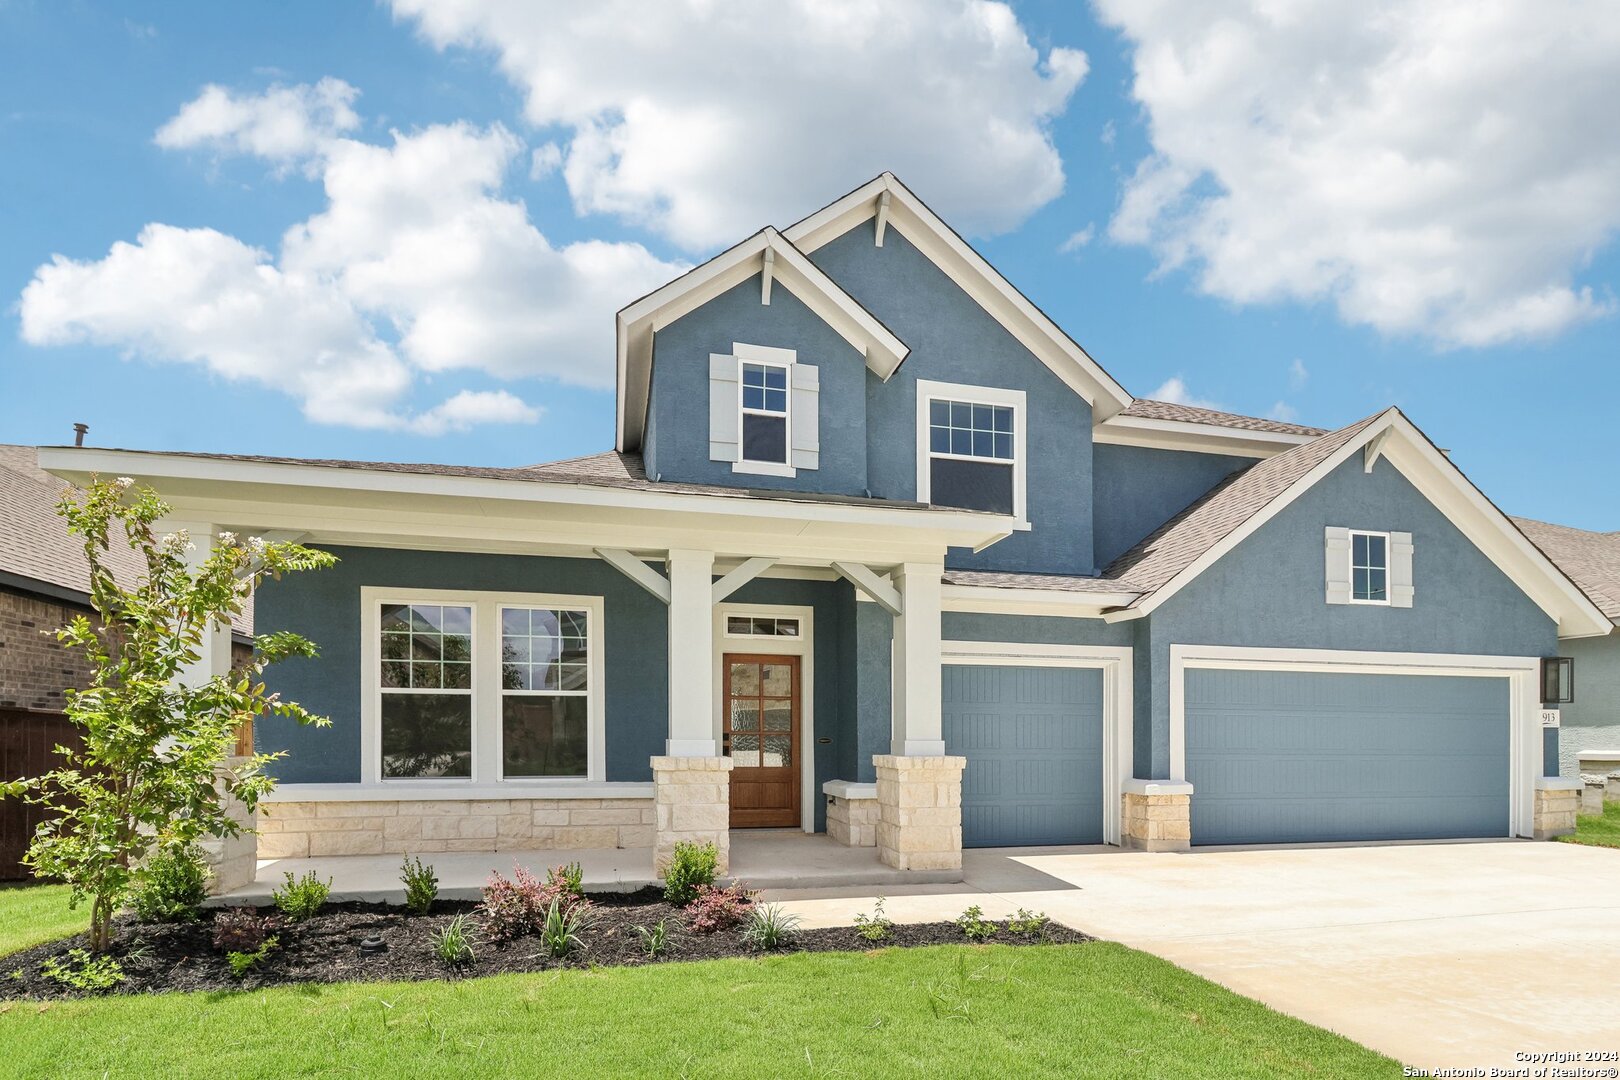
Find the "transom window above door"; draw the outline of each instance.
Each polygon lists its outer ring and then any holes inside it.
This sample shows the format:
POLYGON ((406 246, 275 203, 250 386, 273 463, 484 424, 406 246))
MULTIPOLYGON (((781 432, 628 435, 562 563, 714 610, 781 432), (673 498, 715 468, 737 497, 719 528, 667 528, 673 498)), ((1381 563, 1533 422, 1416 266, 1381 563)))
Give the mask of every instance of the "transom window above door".
POLYGON ((987 511, 1026 520, 1024 432, 1025 393, 1020 391, 918 380, 917 386, 918 404, 918 500, 935 505, 987 511))

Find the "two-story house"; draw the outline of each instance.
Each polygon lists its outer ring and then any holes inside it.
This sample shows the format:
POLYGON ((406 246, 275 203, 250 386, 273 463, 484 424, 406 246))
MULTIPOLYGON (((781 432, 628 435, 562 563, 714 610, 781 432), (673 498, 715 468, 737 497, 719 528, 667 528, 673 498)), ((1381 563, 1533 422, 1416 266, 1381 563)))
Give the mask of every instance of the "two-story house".
POLYGON ((274 671, 275 688, 334 720, 323 731, 261 722, 259 748, 289 751, 261 841, 261 856, 655 845, 661 858, 677 838, 711 838, 725 850, 731 828, 790 827, 872 846, 896 868, 959 867, 962 846, 1113 844, 1161 849, 1211 844, 1545 835, 1573 823, 1574 781, 1557 779, 1556 731, 1542 731, 1542 668, 1564 639, 1606 633, 1610 620, 1397 409, 1330 431, 1136 399, 892 175, 885 174, 785 230, 764 229, 617 314, 617 447, 600 455, 515 469, 50 448, 42 463, 65 478, 127 474, 155 486, 193 529, 295 535, 339 554, 337 569, 267 584, 256 598, 260 628, 297 630, 321 644, 322 656, 274 671))

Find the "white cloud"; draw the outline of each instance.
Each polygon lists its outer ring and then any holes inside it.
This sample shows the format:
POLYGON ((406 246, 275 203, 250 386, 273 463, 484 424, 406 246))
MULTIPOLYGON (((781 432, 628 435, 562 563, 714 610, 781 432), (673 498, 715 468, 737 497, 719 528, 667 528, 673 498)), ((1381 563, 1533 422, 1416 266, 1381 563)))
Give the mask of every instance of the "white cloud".
POLYGON ((540 180, 558 171, 563 165, 563 150, 556 142, 548 142, 535 149, 531 155, 530 178, 534 180, 540 180))
POLYGON ((317 154, 336 137, 359 127, 360 120, 352 105, 360 91, 342 80, 328 77, 313 85, 275 86, 262 93, 239 95, 220 85, 209 85, 155 133, 154 142, 162 148, 177 149, 205 147, 222 154, 246 154, 284 163, 317 154))
POLYGON ((1095 223, 1088 223, 1085 227, 1071 234, 1059 247, 1060 253, 1076 253, 1091 243, 1095 236, 1095 223))
MULTIPOLYGON (((538 419, 538 411, 506 391, 462 393, 414 415, 405 404, 425 373, 472 369, 504 380, 538 376, 597 389, 613 386, 613 313, 626 301, 681 273, 685 267, 658 260, 638 244, 585 241, 555 248, 530 221, 523 203, 500 197, 504 179, 524 148, 505 128, 450 124, 394 136, 387 146, 328 136, 309 160, 328 197, 324 210, 286 231, 278 258, 213 230, 150 224, 135 243, 116 243, 104 259, 81 262, 59 257, 39 269, 20 300, 23 338, 39 346, 79 341, 119 348, 134 356, 196 363, 225 378, 250 380, 292 394, 313 421, 435 434, 485 423, 527 423, 538 419)), ((222 127, 224 145, 246 147, 222 127)), ((260 114, 251 100, 242 116, 260 114)))
POLYGON ((1137 167, 1110 228, 1114 239, 1152 247, 1163 269, 1190 267, 1204 292, 1241 303, 1331 300, 1343 319, 1388 333, 1424 335, 1445 346, 1476 346, 1549 335, 1615 310, 1614 300, 1576 282, 1575 277, 1620 224, 1620 21, 1602 0, 1568 0, 1530 5, 1494 0, 1388 0, 1352 5, 1227 0, 1194 5, 1096 0, 1102 15, 1131 41, 1135 70, 1134 94, 1144 108, 1153 153, 1137 167))
POLYGON ((1309 379, 1309 370, 1300 358, 1295 358, 1291 363, 1288 370, 1288 381, 1290 390, 1296 392, 1303 390, 1309 379))
POLYGON ((1222 406, 1212 401, 1196 397, 1192 395, 1183 379, 1178 376, 1168 379, 1149 395, 1148 399, 1203 408, 1221 410, 1222 406))
POLYGON ((1298 421, 1299 414, 1297 410, 1285 401, 1279 400, 1273 406, 1266 416, 1271 419, 1279 421, 1293 423, 1298 421))
POLYGON ((790 221, 886 169, 895 171, 959 228, 979 234, 1008 230, 1063 191, 1063 168, 1047 129, 1087 73, 1086 55, 1068 48, 1035 49, 1008 5, 980 0, 800 0, 754 5, 721 4, 708 0, 602 0, 585 6, 563 0, 463 0, 457 3, 392 0, 397 15, 412 19, 434 46, 491 47, 503 73, 526 92, 526 117, 537 126, 566 128, 563 174, 579 213, 608 213, 654 229, 693 251, 730 243, 766 224, 790 221))

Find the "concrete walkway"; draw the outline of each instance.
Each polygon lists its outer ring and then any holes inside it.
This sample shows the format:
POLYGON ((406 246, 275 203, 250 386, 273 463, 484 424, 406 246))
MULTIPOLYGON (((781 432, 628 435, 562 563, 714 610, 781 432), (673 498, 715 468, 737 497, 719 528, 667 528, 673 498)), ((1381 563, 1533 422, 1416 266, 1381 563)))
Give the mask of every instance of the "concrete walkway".
MULTIPOLYGON (((1026 906, 1088 933, 1148 951, 1283 1011, 1423 1068, 1516 1066, 1516 1053, 1556 1050, 1620 1051, 1620 852, 1562 844, 1507 841, 1263 849, 1203 849, 1187 854, 1128 853, 1109 848, 968 851, 962 886, 922 885, 885 890, 887 914, 898 922, 950 919, 975 902, 994 918, 1026 906)), ((825 889, 769 892, 814 925, 847 924, 856 912, 871 910, 873 895, 825 889)))

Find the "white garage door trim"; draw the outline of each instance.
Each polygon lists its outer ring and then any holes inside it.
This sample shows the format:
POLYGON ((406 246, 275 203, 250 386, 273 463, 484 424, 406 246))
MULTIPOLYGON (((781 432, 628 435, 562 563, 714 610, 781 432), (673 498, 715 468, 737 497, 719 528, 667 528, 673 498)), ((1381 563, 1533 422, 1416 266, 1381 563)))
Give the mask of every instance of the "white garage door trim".
POLYGON ((1510 819, 1513 836, 1533 836, 1534 789, 1543 768, 1543 742, 1539 719, 1539 658, 1459 654, 1424 654, 1273 648, 1256 648, 1171 644, 1170 649, 1170 780, 1185 782, 1186 711, 1185 704, 1185 673, 1188 668, 1509 678, 1510 682, 1510 723, 1514 736, 1510 741, 1510 819))
POLYGON ((1124 783, 1133 772, 1133 699, 1132 648, 1126 647, 1086 646, 1000 642, 951 641, 942 641, 942 664, 1027 667, 1046 666, 1101 669, 1103 677, 1103 842, 1119 845, 1121 802, 1124 783))

